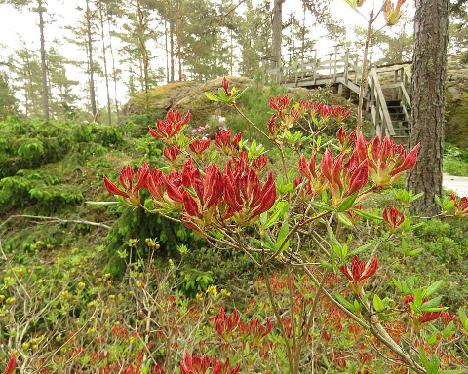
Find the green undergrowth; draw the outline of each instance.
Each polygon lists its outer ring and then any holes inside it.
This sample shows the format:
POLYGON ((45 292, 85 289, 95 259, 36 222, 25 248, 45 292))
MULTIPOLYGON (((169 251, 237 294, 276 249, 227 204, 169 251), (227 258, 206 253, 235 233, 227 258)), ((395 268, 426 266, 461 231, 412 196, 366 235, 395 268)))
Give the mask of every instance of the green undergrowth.
MULTIPOLYGON (((179 276, 180 291, 191 298, 212 283, 227 288, 232 284, 235 297, 248 298, 249 280, 258 275, 250 259, 242 254, 207 248, 205 243, 183 226, 129 207, 102 207, 86 205, 86 201, 115 201, 102 187, 102 178, 104 174, 115 180, 121 167, 127 164, 137 166, 146 159, 152 167, 160 164, 162 145, 147 133, 147 126, 155 122, 142 115, 134 115, 127 118, 127 122, 118 126, 85 123, 81 124, 11 120, 0 122, 0 216, 3 221, 12 215, 27 214, 106 223, 110 230, 84 224, 51 222, 31 219, 13 219, 0 228, 3 248, 14 255, 15 261, 34 261, 45 256, 54 264, 56 257, 64 253, 89 251, 94 270, 101 274, 109 274, 119 280, 125 273, 127 261, 147 260, 151 256, 166 260, 170 258, 181 262, 179 276), (158 243, 158 249, 152 248, 152 243, 158 243)), ((456 303, 462 293, 463 274, 467 272, 466 255, 467 241, 461 223, 444 220, 425 222, 411 239, 410 245, 423 250, 411 264, 420 268, 411 268, 403 259, 394 261, 394 273, 417 273, 428 278, 439 277, 447 281, 446 287, 450 288, 448 303, 456 303)), ((240 104, 244 111, 256 123, 265 126, 272 113, 267 104, 267 97, 286 93, 283 88, 253 86, 247 90, 240 104)), ((467 153, 454 147, 446 147, 446 172, 458 175, 466 175, 467 153), (448 170, 450 162, 464 164, 465 170, 457 165, 457 174, 448 170)), ((242 131, 244 138, 259 137, 239 114, 229 112, 225 124, 234 131, 242 131)), ((324 91, 315 91, 308 94, 311 100, 325 100, 332 104, 338 103, 336 96, 324 91)), ((275 149, 270 147, 267 155, 278 175, 282 174, 284 168, 275 149)), ((285 163, 291 179, 295 176, 297 153, 287 153, 285 163)), ((383 195, 380 206, 394 206, 394 195, 388 193, 383 195)), ((390 257, 395 249, 390 245, 379 250, 390 257)), ((323 136, 325 142, 337 129, 330 129, 323 136)), ((351 128, 356 119, 352 116, 345 124, 351 128)), ((310 154, 310 150, 301 148, 300 152, 310 154)), ((301 98, 299 91, 291 96, 301 98)), ((269 140, 263 139, 263 143, 267 146, 269 140)), ((69 261, 77 261, 73 255, 69 261)), ((49 266, 47 261, 41 266, 49 266)))
POLYGON ((444 172, 451 175, 460 176, 468 176, 468 149, 459 148, 451 144, 446 144, 444 152, 444 160, 443 164, 444 172))

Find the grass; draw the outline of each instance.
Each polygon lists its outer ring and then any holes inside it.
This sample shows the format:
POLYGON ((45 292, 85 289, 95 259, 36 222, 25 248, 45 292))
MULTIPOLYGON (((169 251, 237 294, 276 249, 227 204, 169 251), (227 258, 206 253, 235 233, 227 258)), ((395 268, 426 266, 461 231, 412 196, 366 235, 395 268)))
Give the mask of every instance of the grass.
POLYGON ((451 144, 446 144, 444 154, 443 171, 448 174, 456 176, 461 176, 468 177, 468 150, 466 149, 459 148, 451 144))

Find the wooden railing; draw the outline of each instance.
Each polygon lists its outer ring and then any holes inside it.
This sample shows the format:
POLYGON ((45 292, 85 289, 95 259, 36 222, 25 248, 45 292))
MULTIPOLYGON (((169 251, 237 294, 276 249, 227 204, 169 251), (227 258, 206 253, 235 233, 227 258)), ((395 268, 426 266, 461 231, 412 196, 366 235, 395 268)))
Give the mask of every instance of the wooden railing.
POLYGON ((410 92, 411 79, 408 70, 404 67, 407 67, 407 64, 400 64, 398 65, 380 67, 376 68, 377 75, 380 79, 381 85, 384 91, 390 91, 384 95, 389 99, 400 100, 406 122, 410 120, 410 115, 411 101, 409 92, 410 92))
MULTIPOLYGON (((366 111, 370 113, 370 118, 374 126, 375 132, 380 136, 388 135, 403 138, 408 135, 407 124, 410 118, 410 77, 407 70, 408 62, 403 62, 399 64, 374 66, 370 63, 371 68, 365 92, 365 99, 366 111), (387 105, 388 100, 399 100, 398 104, 391 104, 399 107, 401 103, 403 117, 391 114, 387 105)), ((346 94, 349 99, 354 92, 354 99, 359 93, 362 73, 362 69, 357 53, 353 53, 342 46, 337 46, 332 52, 320 58, 315 49, 310 56, 298 59, 291 55, 288 63, 279 68, 270 70, 274 75, 278 83, 282 82, 291 87, 311 87, 338 85, 338 94, 342 96, 343 86, 347 88, 346 94)), ((392 113, 398 114, 392 107, 392 113)))
POLYGON ((369 74, 368 81, 368 99, 370 104, 371 116, 376 134, 381 137, 385 135, 395 136, 395 132, 389 112, 387 106, 386 100, 379 80, 379 76, 376 69, 372 68, 369 74))
POLYGON ((332 83, 336 82, 337 77, 343 78, 347 83, 350 80, 357 84, 361 73, 359 62, 357 55, 352 55, 348 49, 343 52, 339 52, 339 48, 335 48, 332 52, 321 58, 318 55, 317 50, 312 51, 311 55, 300 59, 294 58, 287 64, 283 65, 282 69, 270 69, 269 73, 279 77, 280 81, 294 82, 297 86, 298 81, 308 80, 315 84, 319 80, 327 79, 332 83))

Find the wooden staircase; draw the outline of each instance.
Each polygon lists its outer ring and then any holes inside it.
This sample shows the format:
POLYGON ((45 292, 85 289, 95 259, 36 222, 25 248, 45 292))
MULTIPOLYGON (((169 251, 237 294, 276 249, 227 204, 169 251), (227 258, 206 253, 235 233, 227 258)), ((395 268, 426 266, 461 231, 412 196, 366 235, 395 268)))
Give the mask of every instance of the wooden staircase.
POLYGON ((386 100, 387 108, 389 112, 391 118, 395 133, 396 134, 392 136, 397 139, 401 139, 405 142, 409 136, 409 119, 406 111, 404 105, 403 107, 402 101, 398 99, 393 100, 386 100))
MULTIPOLYGON (((410 98, 409 94, 410 78, 408 72, 408 63, 382 66, 373 66, 370 70, 364 100, 364 108, 367 119, 372 122, 375 133, 381 137, 387 135, 395 139, 398 143, 407 144, 409 137, 410 109, 410 98)), ((357 104, 360 87, 361 71, 357 58, 351 58, 349 49, 340 55, 336 47, 334 52, 329 55, 327 59, 319 59, 316 52, 312 58, 304 59, 300 61, 290 61, 289 65, 284 65, 280 70, 274 69, 267 72, 277 81, 290 87, 302 87, 312 89, 325 86, 335 90, 337 94, 357 104)))

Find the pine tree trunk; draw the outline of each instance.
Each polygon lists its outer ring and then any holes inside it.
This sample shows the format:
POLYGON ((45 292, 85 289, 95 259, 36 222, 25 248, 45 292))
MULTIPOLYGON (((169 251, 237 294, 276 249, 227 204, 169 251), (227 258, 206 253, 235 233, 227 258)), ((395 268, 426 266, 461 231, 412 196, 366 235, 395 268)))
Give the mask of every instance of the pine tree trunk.
POLYGON ((145 42, 145 35, 146 23, 144 14, 141 7, 140 1, 136 0, 136 10, 138 23, 137 26, 138 30, 137 34, 139 47, 142 66, 143 80, 143 86, 145 94, 145 105, 146 113, 148 113, 149 107, 148 97, 149 85, 149 76, 148 72, 149 68, 149 57, 145 42))
POLYGON ((178 81, 182 81, 182 69, 181 48, 181 18, 180 1, 182 0, 176 0, 176 35, 177 49, 178 71, 178 81))
POLYGON ((167 22, 167 20, 164 21, 165 29, 165 47, 166 67, 166 80, 168 84, 170 81, 170 68, 169 64, 170 59, 169 54, 169 45, 168 36, 169 32, 167 22))
POLYGON ((97 121, 98 117, 97 109, 95 88, 94 75, 93 45, 92 36, 91 16, 91 11, 89 5, 89 0, 86 0, 86 30, 87 38, 88 60, 89 86, 89 90, 92 114, 95 121, 97 121))
POLYGON ((109 81, 107 65, 106 52, 106 48, 104 34, 104 23, 102 11, 102 2, 99 0, 98 3, 98 8, 100 24, 101 37, 102 47, 102 54, 104 69, 105 82, 107 99, 107 106, 108 124, 110 125, 112 124, 111 103, 109 89, 109 81))
POLYGON ((110 22, 110 18, 108 10, 106 8, 107 17, 107 21, 109 40, 109 50, 111 55, 112 71, 112 77, 114 89, 114 96, 115 104, 117 119, 119 118, 119 106, 117 92, 117 70, 116 72, 114 53, 112 45, 112 40, 110 22))
POLYGON ((48 121, 50 117, 49 102, 49 94, 47 76, 46 52, 45 47, 45 42, 44 27, 45 29, 43 14, 44 13, 43 2, 42 0, 38 0, 39 28, 40 26, 40 47, 41 63, 42 85, 42 104, 43 114, 46 121, 48 121))
POLYGON ((282 36, 282 30, 283 26, 282 21, 282 17, 283 11, 282 11, 284 0, 275 0, 274 2, 272 22, 272 34, 271 57, 272 62, 271 69, 277 69, 277 75, 274 79, 279 80, 280 76, 281 58, 282 36))
POLYGON ((448 25, 448 8, 449 0, 416 0, 416 12, 414 22, 414 45, 412 81, 412 116, 410 138, 410 147, 420 142, 421 148, 416 166, 410 172, 408 178, 408 188, 415 193, 424 192, 424 196, 415 202, 414 209, 417 214, 430 215, 439 213, 440 209, 434 200, 435 195, 441 196, 442 190, 442 170, 445 102, 445 84, 447 65, 448 25))
POLYGON ((26 73, 28 82, 30 99, 31 106, 30 110, 26 112, 26 118, 28 115, 28 113, 33 113, 34 115, 34 111, 37 110, 37 104, 36 97, 34 93, 32 75, 29 57, 29 53, 27 53, 25 57, 26 59, 26 63, 27 69, 26 73))
POLYGON ((170 44, 171 72, 171 76, 170 81, 173 82, 175 81, 175 45, 174 40, 175 28, 174 21, 170 20, 170 44))

